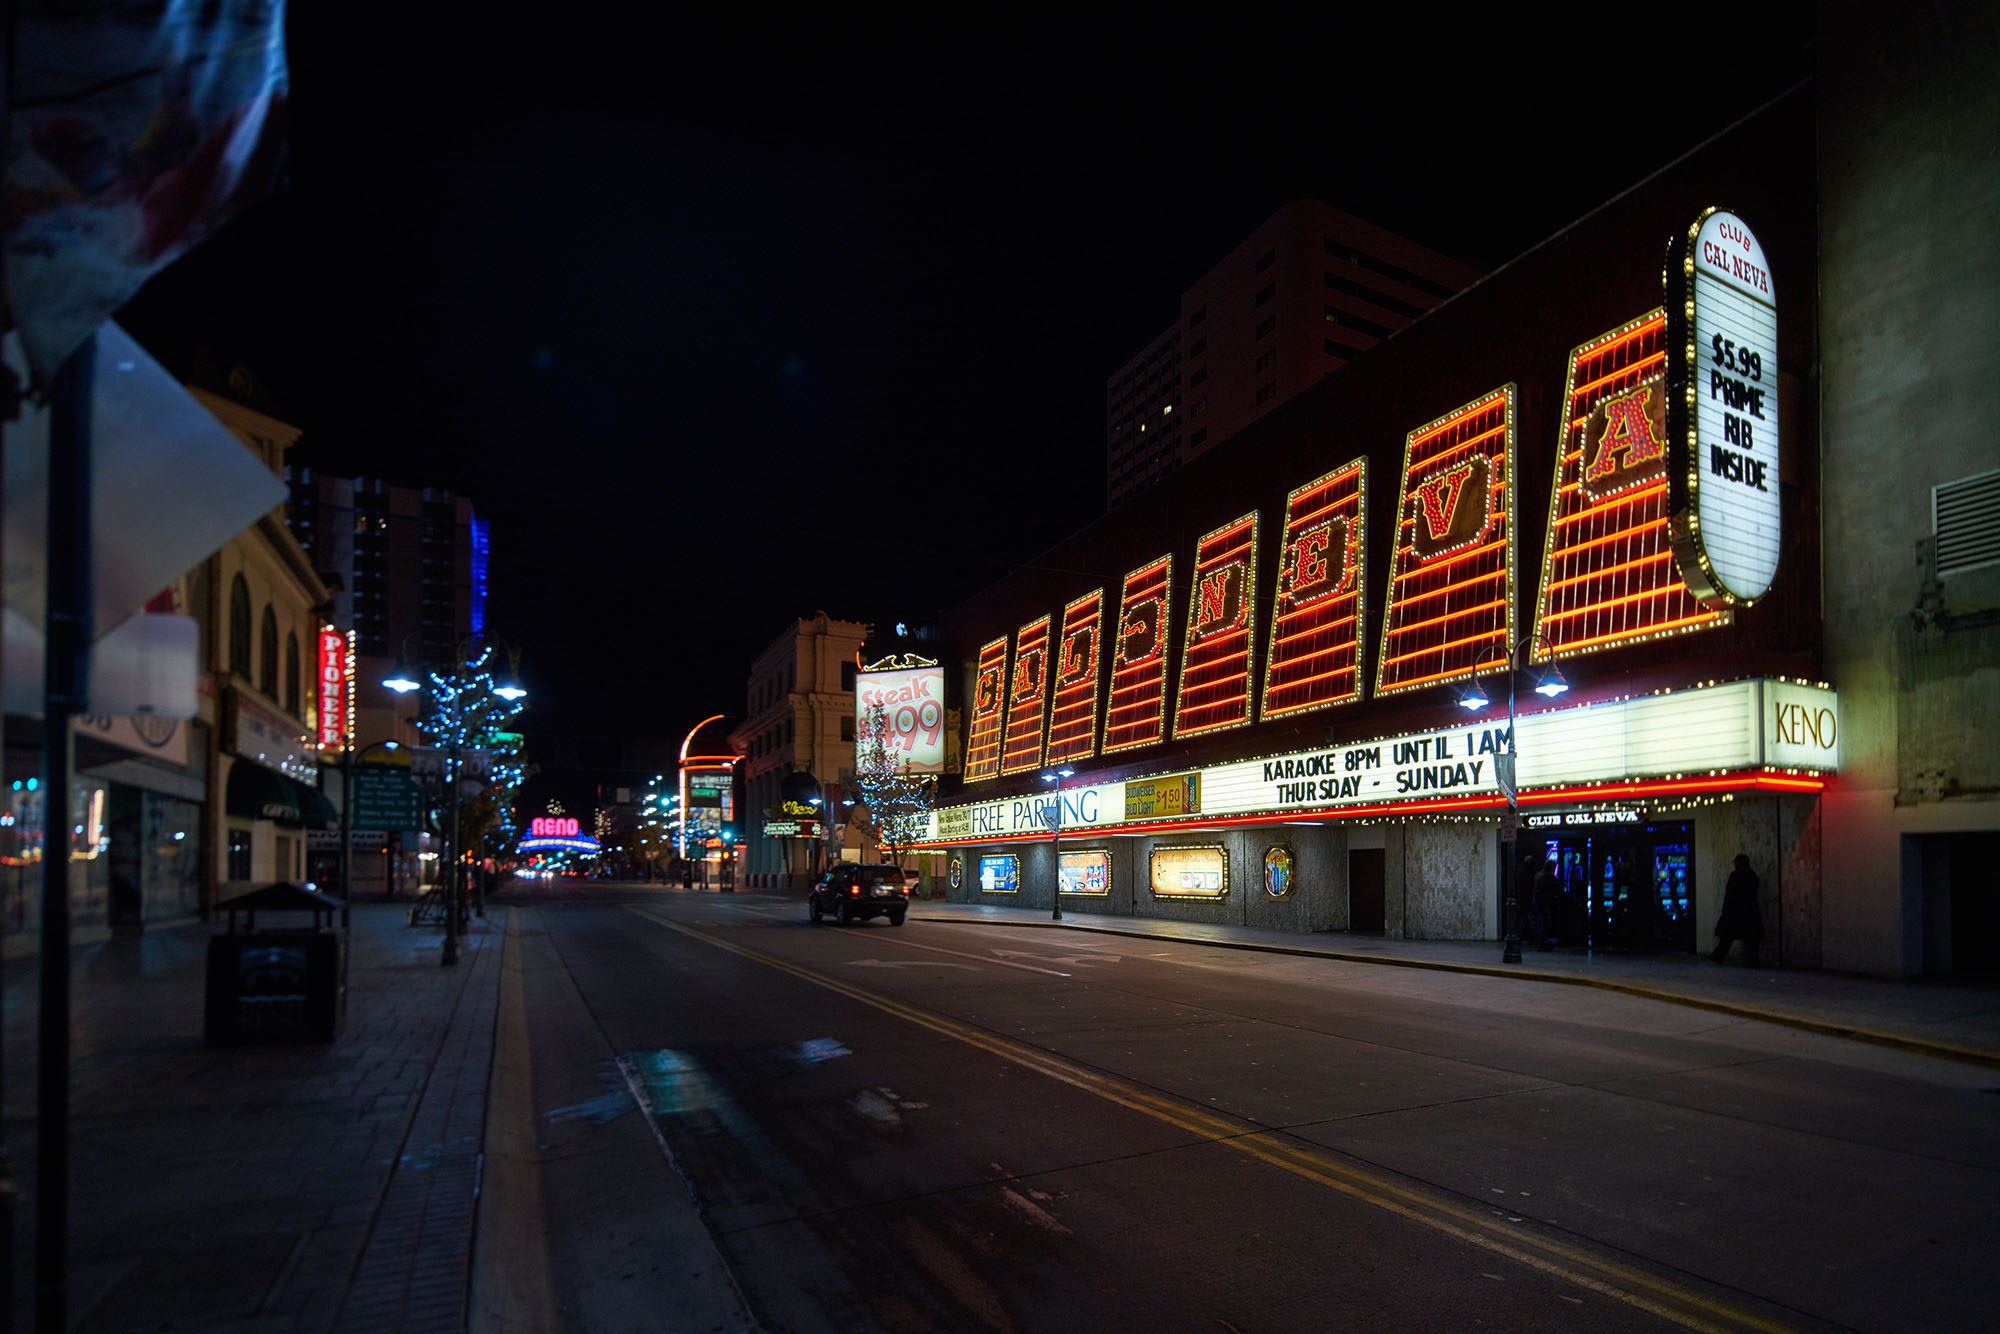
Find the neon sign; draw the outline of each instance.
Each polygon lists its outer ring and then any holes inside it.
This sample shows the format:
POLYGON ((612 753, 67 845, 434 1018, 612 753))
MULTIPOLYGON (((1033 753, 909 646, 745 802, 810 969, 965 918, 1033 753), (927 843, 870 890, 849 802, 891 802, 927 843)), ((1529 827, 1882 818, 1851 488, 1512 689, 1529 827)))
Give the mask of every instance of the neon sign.
POLYGON ((1057 643, 1056 684, 1048 731, 1047 759, 1050 764, 1091 757, 1096 747, 1097 698, 1101 671, 1101 628, 1104 591, 1101 587, 1068 603, 1065 607, 1057 643))
POLYGON ((1364 582, 1366 459, 1361 457, 1289 493, 1273 607, 1261 715, 1267 719, 1324 708, 1360 697, 1360 640, 1364 582))
POLYGON ((1006 728, 1001 760, 1001 773, 1010 775, 1040 768, 1044 749, 1044 707, 1048 692, 1048 643, 1050 619, 1046 614, 1023 628, 1017 634, 1012 677, 1008 695, 1006 728))
POLYGON ((968 783, 995 778, 999 771, 1000 741, 1007 657, 1007 641, 1003 636, 982 646, 978 660, 972 706, 969 717, 964 779, 968 783))
POLYGON ((1105 716, 1103 751, 1108 754, 1160 743, 1164 729, 1166 648, 1170 611, 1172 561, 1169 553, 1127 574, 1123 582, 1117 631, 1112 645, 1113 669, 1105 716))
POLYGON ((1174 732, 1176 739, 1245 725, 1251 721, 1249 675, 1253 652, 1258 511, 1253 511, 1207 534, 1198 542, 1190 596, 1188 630, 1176 700, 1174 732))
POLYGON ((1564 405, 1542 565, 1534 658, 1561 657, 1728 624, 1730 613, 1703 608, 1682 579, 1670 545, 1666 410, 1666 314, 1655 310, 1576 347, 1568 360, 1564 405))
POLYGON ((1505 662, 1514 639, 1514 488, 1512 464, 1516 390, 1511 383, 1407 435, 1402 487, 1384 618, 1375 695, 1429 687, 1472 676, 1479 668, 1505 662))
POLYGON ((338 749, 344 747, 347 740, 349 719, 348 698, 349 657, 347 636, 331 626, 321 626, 318 637, 318 746, 322 749, 338 749))
POLYGON ((536 837, 577 837, 580 833, 580 821, 575 818, 549 816, 532 818, 530 825, 530 833, 536 837))
POLYGON ((1668 425, 1671 451, 1672 541, 1684 579, 1706 606, 1727 607, 1755 602, 1773 583, 1781 549, 1777 313, 1769 263, 1753 233, 1738 216, 1712 208, 1704 211, 1673 245, 1665 278, 1670 289, 1668 343, 1680 354, 1669 358, 1668 425))

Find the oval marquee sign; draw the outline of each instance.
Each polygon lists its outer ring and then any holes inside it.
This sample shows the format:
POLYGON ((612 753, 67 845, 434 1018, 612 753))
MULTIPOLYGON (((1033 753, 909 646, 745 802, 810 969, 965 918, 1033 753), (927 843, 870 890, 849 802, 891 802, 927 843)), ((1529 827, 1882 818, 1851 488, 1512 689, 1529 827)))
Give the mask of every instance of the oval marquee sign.
POLYGON ((1683 576, 1697 598, 1712 607, 1748 605, 1771 589, 1781 550, 1777 314, 1771 271, 1758 240, 1739 216, 1713 207, 1703 212, 1673 244, 1666 273, 1670 352, 1667 415, 1673 547, 1683 576))

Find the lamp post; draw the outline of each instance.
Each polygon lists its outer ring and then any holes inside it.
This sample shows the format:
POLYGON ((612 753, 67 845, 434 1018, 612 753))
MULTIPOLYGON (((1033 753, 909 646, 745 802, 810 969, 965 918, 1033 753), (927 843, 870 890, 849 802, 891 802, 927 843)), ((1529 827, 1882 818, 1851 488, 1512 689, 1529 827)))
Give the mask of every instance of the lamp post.
MULTIPOLYGON (((449 872, 445 882, 445 932, 440 964, 455 965, 459 957, 458 937, 462 934, 460 805, 459 787, 462 774, 461 738, 464 726, 464 695, 474 684, 463 677, 473 663, 464 656, 468 644, 490 637, 479 631, 461 637, 453 647, 453 676, 450 698, 452 722, 447 775, 449 812, 446 839, 450 857, 449 872)), ((419 684, 409 670, 404 656, 400 651, 395 671, 382 684, 403 695, 419 689, 419 684)), ((490 692, 515 708, 527 693, 514 679, 511 671, 490 692)), ((435 706, 443 703, 436 674, 432 673, 431 701, 435 706)))
MULTIPOLYGON (((1508 816, 1504 833, 1506 874, 1503 963, 1521 963, 1518 898, 1518 835, 1519 813, 1517 773, 1515 680, 1520 650, 1537 640, 1554 649, 1542 632, 1533 629, 1510 646, 1507 653, 1508 711, 1507 751, 1496 759, 1496 776, 1508 800, 1508 816)), ((1566 692, 1569 685, 1554 662, 1537 675, 1534 691, 1551 699, 1566 692)), ((1457 702, 1469 711, 1483 709, 1490 702, 1475 674, 1457 702)))
POLYGON ((1061 904, 1061 886, 1060 845, 1063 816, 1062 786, 1064 781, 1075 774, 1073 768, 1066 766, 1042 775, 1042 781, 1054 784, 1055 800, 1051 826, 1053 834, 1054 864, 1054 886, 1052 920, 1060 921, 1062 917, 1061 904))

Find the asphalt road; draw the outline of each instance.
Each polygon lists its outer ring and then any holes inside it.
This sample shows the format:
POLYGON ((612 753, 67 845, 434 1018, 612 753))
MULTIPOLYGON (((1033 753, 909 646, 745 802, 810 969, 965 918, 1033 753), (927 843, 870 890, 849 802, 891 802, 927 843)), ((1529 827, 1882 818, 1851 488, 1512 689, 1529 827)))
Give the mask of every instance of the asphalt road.
POLYGON ((588 1329, 1285 1331, 1290 1330, 1990 1329, 1993 1258, 2000 1253, 2000 1101, 1992 1072, 1600 991, 1156 942, 928 921, 809 926, 801 898, 626 887, 514 898, 493 1114, 518 1143, 490 1161, 481 1244, 512 1281, 506 1323, 588 1329))

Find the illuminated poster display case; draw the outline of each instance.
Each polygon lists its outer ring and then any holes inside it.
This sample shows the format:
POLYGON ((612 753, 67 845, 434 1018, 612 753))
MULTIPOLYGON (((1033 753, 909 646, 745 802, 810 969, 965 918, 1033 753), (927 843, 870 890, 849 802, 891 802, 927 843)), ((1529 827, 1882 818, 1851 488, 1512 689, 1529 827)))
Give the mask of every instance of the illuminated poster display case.
POLYGON ((1096 750, 1097 706, 1102 663, 1101 638, 1104 591, 1103 587, 1070 602, 1064 609, 1058 640, 1056 682, 1048 732, 1047 759, 1050 765, 1092 757, 1096 750))
POLYGON ((1002 749, 1001 772, 1008 775, 1037 770, 1043 763, 1045 709, 1048 693, 1048 659, 1050 619, 1046 614, 1018 631, 1007 707, 1005 737, 1002 749))
POLYGON ((1163 739, 1164 725, 1167 645, 1170 614, 1172 555, 1164 555, 1127 574, 1122 585, 1117 633, 1113 645, 1113 668, 1105 718, 1103 750, 1106 755, 1160 743, 1163 739))
POLYGON ((1542 565, 1535 658, 1563 657, 1729 623, 1728 611, 1703 608, 1683 581, 1670 541, 1666 417, 1666 316, 1657 309, 1576 347, 1568 360, 1563 417, 1542 565))
POLYGON ((1060 892, 1067 895, 1108 896, 1110 883, 1110 852, 1099 849, 1085 849, 1072 852, 1067 850, 1061 854, 1059 876, 1060 892))
POLYGON ((1250 667, 1254 651, 1258 511, 1253 511, 1205 535, 1198 544, 1189 596, 1189 619, 1176 699, 1174 737, 1182 738, 1243 726, 1251 721, 1250 667))
POLYGON ((1375 695, 1423 689, 1471 677, 1477 670, 1505 663, 1514 640, 1514 481, 1515 385, 1509 384, 1407 435, 1375 695))
POLYGON ((1289 493, 1270 626, 1261 716, 1268 719, 1329 707, 1360 698, 1361 625, 1364 609, 1366 459, 1361 457, 1289 493))
POLYGON ((1018 858, 1010 854, 982 856, 979 860, 979 888, 985 893, 1014 893, 1018 891, 1019 871, 1018 858))
POLYGON ((968 726, 964 779, 968 783, 992 779, 999 773, 1000 743, 1007 660, 1007 640, 1003 637, 985 644, 979 654, 968 726))
POLYGON ((1150 881, 1153 894, 1162 897, 1197 898, 1221 898, 1228 892, 1228 851, 1220 844, 1199 845, 1181 845, 1154 848, 1150 857, 1150 881))

